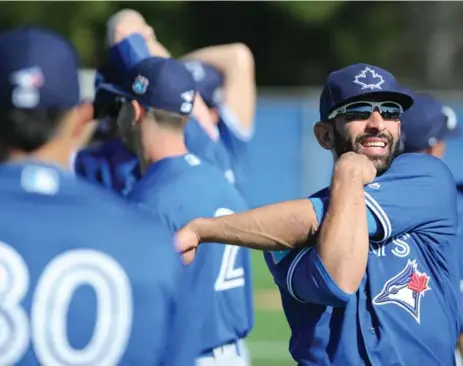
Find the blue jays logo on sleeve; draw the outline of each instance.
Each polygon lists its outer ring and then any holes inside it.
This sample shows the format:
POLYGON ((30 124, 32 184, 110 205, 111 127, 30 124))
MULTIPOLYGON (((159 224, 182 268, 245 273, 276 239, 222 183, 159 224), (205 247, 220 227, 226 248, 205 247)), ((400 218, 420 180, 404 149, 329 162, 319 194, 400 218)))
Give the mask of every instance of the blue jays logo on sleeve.
POLYGON ((368 67, 361 71, 358 75, 356 75, 353 81, 354 84, 360 85, 362 90, 365 89, 370 89, 372 90, 377 89, 382 90, 381 85, 385 82, 382 76, 373 70, 368 67))
POLYGON ((141 75, 138 75, 135 79, 132 85, 132 87, 133 91, 137 94, 144 94, 146 91, 149 84, 149 80, 145 77, 141 75))
POLYGON ((424 293, 431 289, 428 285, 430 277, 426 273, 418 272, 416 260, 408 261, 404 269, 386 282, 382 290, 373 300, 373 305, 380 305, 395 304, 402 308, 412 315, 415 320, 420 324, 420 314, 421 300, 424 296, 424 293))

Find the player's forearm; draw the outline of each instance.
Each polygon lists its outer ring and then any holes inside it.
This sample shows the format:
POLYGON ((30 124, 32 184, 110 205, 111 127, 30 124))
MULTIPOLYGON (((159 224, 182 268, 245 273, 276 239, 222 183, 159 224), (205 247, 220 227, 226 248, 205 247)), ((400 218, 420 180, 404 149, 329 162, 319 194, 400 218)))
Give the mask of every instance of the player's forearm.
POLYGON ((236 63, 239 59, 240 51, 241 44, 235 43, 233 44, 219 45, 206 47, 193 51, 183 56, 182 58, 188 60, 194 60, 203 62, 209 64, 225 74, 231 69, 236 68, 236 63))
POLYGON ((361 175, 354 172, 349 172, 334 176, 331 191, 329 207, 319 231, 316 248, 323 263, 338 287, 347 293, 353 293, 357 290, 366 268, 369 244, 366 209, 363 184, 361 175))
POLYGON ((318 225, 316 216, 312 204, 306 199, 302 199, 274 204, 239 213, 212 219, 198 219, 192 222, 195 231, 199 236, 201 243, 216 242, 262 250, 279 250, 296 248, 305 244, 312 236, 318 225))

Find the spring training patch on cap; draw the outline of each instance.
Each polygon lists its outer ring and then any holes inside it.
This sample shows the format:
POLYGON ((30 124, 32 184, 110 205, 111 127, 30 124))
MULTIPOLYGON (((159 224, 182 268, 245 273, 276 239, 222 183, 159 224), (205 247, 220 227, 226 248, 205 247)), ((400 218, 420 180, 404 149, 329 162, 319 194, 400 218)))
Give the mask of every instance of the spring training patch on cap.
POLYGON ((370 89, 372 90, 377 89, 382 90, 381 85, 385 82, 382 76, 373 70, 367 67, 356 76, 352 83, 359 85, 364 89, 370 89))
POLYGON ((145 94, 146 91, 149 84, 149 80, 145 77, 141 75, 138 75, 135 79, 132 85, 132 89, 135 93, 140 95, 145 94))

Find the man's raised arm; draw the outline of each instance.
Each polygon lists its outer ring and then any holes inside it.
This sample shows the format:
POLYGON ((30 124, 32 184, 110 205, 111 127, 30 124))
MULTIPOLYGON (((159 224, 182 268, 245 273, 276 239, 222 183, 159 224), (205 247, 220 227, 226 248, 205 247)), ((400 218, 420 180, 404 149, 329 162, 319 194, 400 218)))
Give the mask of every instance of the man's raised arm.
POLYGON ((278 250, 291 249, 303 246, 314 233, 318 227, 317 217, 314 208, 308 199, 300 199, 298 200, 288 201, 265 206, 239 213, 211 219, 197 219, 188 224, 183 230, 188 229, 195 233, 201 243, 222 243, 262 250, 278 250))

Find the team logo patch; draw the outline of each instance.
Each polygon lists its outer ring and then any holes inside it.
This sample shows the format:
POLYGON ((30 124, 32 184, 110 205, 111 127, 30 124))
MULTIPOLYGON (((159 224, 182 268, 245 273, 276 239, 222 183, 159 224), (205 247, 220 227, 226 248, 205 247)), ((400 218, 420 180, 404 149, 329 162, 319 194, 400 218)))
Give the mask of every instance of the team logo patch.
POLYGON ((135 79, 132 85, 132 90, 137 94, 145 94, 146 91, 149 84, 149 80, 145 77, 141 75, 138 75, 135 79))
POLYGON ((431 278, 424 273, 418 271, 416 260, 408 261, 403 270, 395 276, 388 280, 385 284, 382 290, 373 300, 373 305, 378 305, 395 304, 406 310, 420 324, 420 314, 421 300, 424 296, 425 292, 431 289, 429 286, 429 279, 431 278))
POLYGON ((368 67, 361 71, 358 75, 356 75, 353 81, 354 84, 360 85, 362 90, 365 89, 369 89, 373 90, 375 89, 382 90, 381 85, 385 82, 382 76, 373 70, 368 67))

